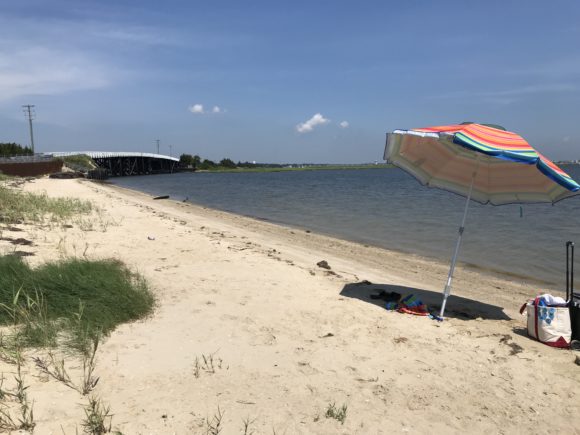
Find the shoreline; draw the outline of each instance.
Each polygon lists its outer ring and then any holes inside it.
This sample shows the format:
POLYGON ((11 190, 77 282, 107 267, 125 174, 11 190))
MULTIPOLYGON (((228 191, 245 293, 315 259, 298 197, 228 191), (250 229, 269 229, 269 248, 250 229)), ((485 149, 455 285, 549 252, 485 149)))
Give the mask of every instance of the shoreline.
MULTIPOLYGON (((322 232, 318 229, 313 230, 309 228, 254 215, 238 213, 232 211, 224 210, 188 201, 170 198, 159 200, 179 206, 191 206, 193 210, 202 211, 208 213, 212 213, 217 217, 228 216, 232 219, 236 217, 247 219, 252 222, 261 223, 288 230, 304 232, 311 235, 329 239, 330 244, 333 240, 355 245, 361 248, 372 248, 386 253, 393 256, 404 256, 416 258, 423 262, 432 264, 449 269, 452 253, 449 254, 449 258, 440 258, 435 256, 423 255, 408 251, 385 247, 371 242, 363 241, 340 237, 340 235, 322 232)), ((566 291, 557 288, 557 283, 539 278, 531 277, 465 261, 457 260, 457 268, 466 269, 476 273, 496 279, 508 281, 516 281, 531 286, 544 286, 547 291, 563 293, 566 291)), ((109 187, 131 194, 137 194, 149 199, 153 199, 154 195, 138 190, 110 183, 106 183, 109 187)), ((441 281, 441 289, 444 289, 445 279, 441 281)))
MULTIPOLYGON (((252 218, 302 230, 309 230, 332 237, 373 246, 407 255, 416 255, 442 263, 450 263, 457 235, 456 213, 460 207, 444 207, 432 216, 424 212, 425 205, 431 204, 431 192, 422 192, 422 199, 407 212, 402 198, 394 194, 392 208, 384 195, 359 204, 351 195, 324 194, 324 187, 310 199, 304 188, 282 188, 278 185, 293 184, 280 177, 263 179, 272 181, 273 188, 268 188, 264 200, 252 200, 253 190, 261 181, 238 176, 239 182, 245 187, 238 193, 227 190, 228 178, 212 177, 201 179, 187 176, 183 178, 166 177, 158 181, 142 178, 115 180, 121 186, 153 195, 168 195, 177 200, 187 199, 202 207, 212 207, 252 218), (218 192, 225 188, 223 197, 218 192), (408 216, 409 224, 404 221, 408 216), (306 195, 302 200, 299 195, 306 195), (372 213, 366 211, 367 206, 372 213)), ((498 216, 519 212, 508 208, 477 209, 470 218, 469 227, 459 258, 463 266, 499 275, 507 279, 525 280, 536 286, 546 287, 561 292, 564 287, 563 259, 559 241, 565 237, 573 237, 578 232, 561 221, 569 209, 554 209, 555 224, 562 225, 562 230, 543 232, 537 241, 545 244, 545 250, 540 250, 522 229, 522 224, 529 225, 532 232, 549 224, 547 214, 536 222, 533 215, 546 209, 526 211, 526 220, 520 219, 512 223, 498 216), (501 249, 506 242, 509 249, 501 249)), ((297 178, 300 186, 322 182, 317 175, 316 180, 297 178)), ((383 180, 382 174, 378 174, 378 179, 383 180)), ((350 182, 340 181, 341 186, 350 182)))
POLYGON ((354 164, 350 165, 340 164, 314 165, 299 167, 269 167, 247 168, 243 167, 212 169, 201 169, 193 171, 182 171, 185 172, 214 173, 242 173, 265 172, 282 172, 305 171, 330 170, 348 170, 371 169, 390 169, 396 167, 390 164, 382 163, 384 164, 354 164))
MULTIPOLYGON (((21 186, 26 191, 87 199, 100 208, 93 226, 72 221, 72 227, 39 228, 21 224, 18 235, 34 242, 21 248, 35 253, 26 259, 33 265, 63 257, 118 258, 146 278, 157 298, 157 308, 150 318, 118 327, 99 347, 95 374, 100 379, 95 392, 112 409, 114 429, 130 434, 207 433, 207 424, 220 412, 225 433, 239 433, 246 418, 256 433, 353 434, 405 432, 416 433, 564 432, 580 426, 580 372, 574 368, 574 351, 549 348, 526 337, 525 322, 516 310, 537 290, 533 285, 474 272, 467 267, 458 267, 455 288, 448 302, 449 317, 441 324, 426 318, 386 311, 384 303, 369 296, 383 290, 415 295, 434 308, 441 299, 441 288, 448 267, 413 255, 401 254, 177 201, 158 200, 138 191, 82 180, 39 179, 21 186), (348 407, 343 423, 326 416, 331 405, 348 407), (327 270, 316 265, 323 260, 331 266, 327 270)), ((42 380, 31 363, 26 372, 38 433, 74 433, 84 415, 75 392, 54 380, 42 380)), ((11 379, 12 368, 0 360, 1 370, 11 379)), ((0 241, 4 253, 11 247, 0 241)))

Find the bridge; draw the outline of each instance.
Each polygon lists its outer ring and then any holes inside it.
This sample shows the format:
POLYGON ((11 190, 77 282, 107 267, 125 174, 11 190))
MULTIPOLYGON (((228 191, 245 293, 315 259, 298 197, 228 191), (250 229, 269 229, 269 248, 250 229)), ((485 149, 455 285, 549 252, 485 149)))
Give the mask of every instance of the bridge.
POLYGON ((126 152, 112 152, 77 151, 73 152, 56 152, 44 153, 56 157, 63 157, 81 155, 86 155, 90 157, 99 168, 106 170, 109 176, 120 176, 141 175, 161 173, 172 173, 176 171, 178 167, 179 159, 165 155, 150 153, 126 152))

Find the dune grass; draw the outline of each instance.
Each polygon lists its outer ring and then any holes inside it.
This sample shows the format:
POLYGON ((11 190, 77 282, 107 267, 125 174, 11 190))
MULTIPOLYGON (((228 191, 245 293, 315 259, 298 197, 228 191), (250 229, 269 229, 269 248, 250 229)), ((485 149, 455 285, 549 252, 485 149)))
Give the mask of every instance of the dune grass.
POLYGON ((92 208, 91 202, 81 200, 74 198, 49 198, 46 193, 38 194, 23 192, 15 189, 0 185, 0 223, 16 223, 26 221, 39 222, 47 219, 53 222, 64 221, 80 214, 86 214, 91 212, 92 208))
POLYGON ((74 170, 86 172, 97 167, 95 163, 92 158, 85 154, 80 154, 78 155, 67 156, 62 158, 63 162, 69 167, 74 170))
POLYGON ((95 338, 112 331, 119 324, 139 319, 151 313, 154 305, 154 298, 143 278, 132 272, 120 261, 110 259, 93 261, 85 259, 72 258, 45 264, 34 269, 29 266, 19 257, 11 255, 0 256, 0 325, 13 325, 16 331, 13 336, 21 347, 35 347, 54 346, 64 337, 64 345, 85 354, 95 338))

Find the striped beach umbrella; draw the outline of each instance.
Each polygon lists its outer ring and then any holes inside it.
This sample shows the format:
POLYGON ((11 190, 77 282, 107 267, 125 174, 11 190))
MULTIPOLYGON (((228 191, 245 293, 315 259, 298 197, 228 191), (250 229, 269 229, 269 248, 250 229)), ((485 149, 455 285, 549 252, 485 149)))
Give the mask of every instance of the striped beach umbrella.
POLYGON ((445 288, 440 316, 443 317, 447 299, 450 293, 454 269, 460 247, 470 200, 485 204, 499 205, 519 203, 553 203, 580 193, 580 186, 564 171, 533 148, 518 134, 504 130, 497 126, 466 123, 462 124, 403 130, 397 130, 388 134, 384 160, 403 169, 415 177, 421 184, 453 192, 467 197, 464 213, 445 288))

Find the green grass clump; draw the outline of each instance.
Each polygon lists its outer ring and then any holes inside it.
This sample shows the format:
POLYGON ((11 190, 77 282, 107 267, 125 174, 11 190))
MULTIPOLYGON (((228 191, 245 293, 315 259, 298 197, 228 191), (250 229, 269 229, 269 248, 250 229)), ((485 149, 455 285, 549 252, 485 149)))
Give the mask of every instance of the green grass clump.
POLYGON ((82 424, 85 433, 93 435, 99 435, 107 433, 111 433, 112 421, 113 416, 110 411, 110 407, 102 403, 100 399, 96 397, 90 397, 88 405, 84 408, 85 414, 85 418, 82 424))
POLYGON ((0 182, 12 179, 14 177, 5 174, 0 171, 0 182))
POLYGON ((86 214, 91 212, 92 208, 91 202, 81 200, 74 198, 49 198, 46 193, 38 194, 23 192, 10 188, 4 186, 0 186, 0 222, 7 223, 16 223, 24 221, 40 222, 45 219, 55 222, 61 222, 79 214, 86 214))
POLYGON ((32 269, 19 257, 11 255, 0 256, 0 309, 0 324, 17 326, 17 338, 22 346, 52 346, 63 333, 67 336, 68 346, 85 353, 91 341, 103 334, 109 333, 119 324, 139 319, 151 313, 154 303, 154 298, 143 278, 132 272, 121 261, 110 259, 94 261, 74 258, 46 264, 32 269))
POLYGON ((337 408, 334 403, 330 404, 329 404, 325 414, 326 419, 327 418, 331 418, 335 419, 341 423, 342 425, 346 419, 347 413, 347 406, 348 405, 344 404, 339 408, 337 408))

